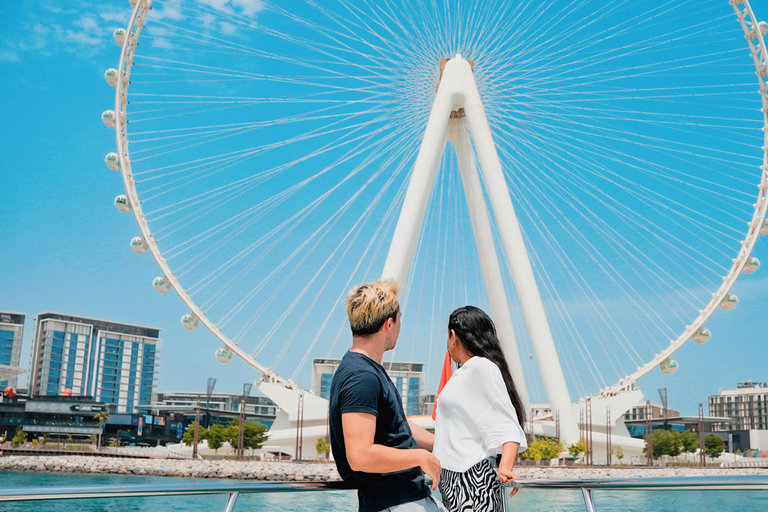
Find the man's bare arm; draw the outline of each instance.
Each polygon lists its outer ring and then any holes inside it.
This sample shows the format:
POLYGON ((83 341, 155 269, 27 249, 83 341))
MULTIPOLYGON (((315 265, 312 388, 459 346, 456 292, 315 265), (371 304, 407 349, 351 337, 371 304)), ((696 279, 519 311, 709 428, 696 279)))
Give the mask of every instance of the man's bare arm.
POLYGON ((437 458, 427 450, 421 449, 399 449, 385 446, 374 443, 376 420, 374 415, 366 413, 343 413, 342 421, 347 459, 352 470, 370 473, 387 473, 405 470, 414 467, 420 467, 425 474, 432 478, 432 490, 436 489, 440 478, 440 464, 437 458))
POLYGON ((408 420, 408 422, 412 432, 414 440, 416 441, 418 446, 429 451, 433 451, 434 439, 434 434, 408 420))

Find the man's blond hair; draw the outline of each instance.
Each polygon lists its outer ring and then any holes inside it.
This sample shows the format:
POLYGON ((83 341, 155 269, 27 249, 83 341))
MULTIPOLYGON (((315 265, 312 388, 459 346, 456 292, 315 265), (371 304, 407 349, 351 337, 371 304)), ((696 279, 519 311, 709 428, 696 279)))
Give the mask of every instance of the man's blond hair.
POLYGON ((400 307, 398 298, 399 288, 395 280, 378 280, 360 285, 351 290, 347 297, 346 304, 346 309, 352 333, 359 336, 366 336, 378 332, 389 317, 395 319, 400 307))

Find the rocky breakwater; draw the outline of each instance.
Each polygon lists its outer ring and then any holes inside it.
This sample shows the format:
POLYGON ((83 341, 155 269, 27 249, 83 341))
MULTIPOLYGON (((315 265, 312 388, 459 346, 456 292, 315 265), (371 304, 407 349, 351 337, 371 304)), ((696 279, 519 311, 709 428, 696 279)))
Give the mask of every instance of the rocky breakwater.
MULTIPOLYGON (((298 462, 244 461, 218 460, 113 458, 89 456, 29 456, 12 455, 0 457, 0 471, 25 471, 165 476, 175 477, 308 482, 341 480, 333 463, 323 462, 312 463, 298 462)), ((522 466, 515 469, 516 476, 522 479, 592 479, 732 475, 768 475, 768 468, 694 468, 596 467, 540 467, 522 466)))
POLYGON ((587 479, 641 478, 657 478, 699 476, 768 475, 768 468, 706 468, 684 467, 634 467, 630 466, 608 467, 541 467, 521 466, 515 468, 515 473, 519 479, 545 479, 554 480, 587 479))
POLYGON ((213 478, 243 480, 294 481, 301 482, 341 480, 333 463, 303 463, 252 461, 168 459, 107 458, 88 456, 0 456, 0 471, 25 471, 141 475, 199 478, 213 478))

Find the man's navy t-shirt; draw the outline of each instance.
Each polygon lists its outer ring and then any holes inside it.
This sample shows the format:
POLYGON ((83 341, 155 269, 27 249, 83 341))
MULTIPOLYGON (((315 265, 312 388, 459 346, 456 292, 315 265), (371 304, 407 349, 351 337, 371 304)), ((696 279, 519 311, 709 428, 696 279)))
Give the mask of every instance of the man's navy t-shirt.
POLYGON ((341 419, 343 413, 358 412, 376 415, 376 429, 373 443, 401 449, 417 449, 418 445, 413 438, 402 407, 401 397, 382 366, 364 355, 356 352, 346 352, 332 380, 330 394, 329 417, 331 444, 336 464, 341 477, 358 490, 360 511, 377 511, 401 504, 419 500, 429 496, 430 492, 421 469, 417 467, 393 473, 379 474, 351 471, 347 458, 341 419))

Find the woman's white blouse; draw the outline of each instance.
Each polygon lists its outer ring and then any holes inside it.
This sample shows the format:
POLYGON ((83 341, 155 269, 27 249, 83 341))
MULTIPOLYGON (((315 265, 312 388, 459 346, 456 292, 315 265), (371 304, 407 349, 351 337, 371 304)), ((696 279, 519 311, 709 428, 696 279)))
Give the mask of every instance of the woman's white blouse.
POLYGON ((528 448, 525 434, 518 421, 515 409, 511 402, 500 371, 496 365, 488 359, 476 356, 469 359, 452 376, 439 395, 437 405, 436 426, 433 453, 440 461, 442 467, 455 472, 464 472, 483 459, 502 453, 504 443, 509 442, 519 443, 518 453, 528 448))

